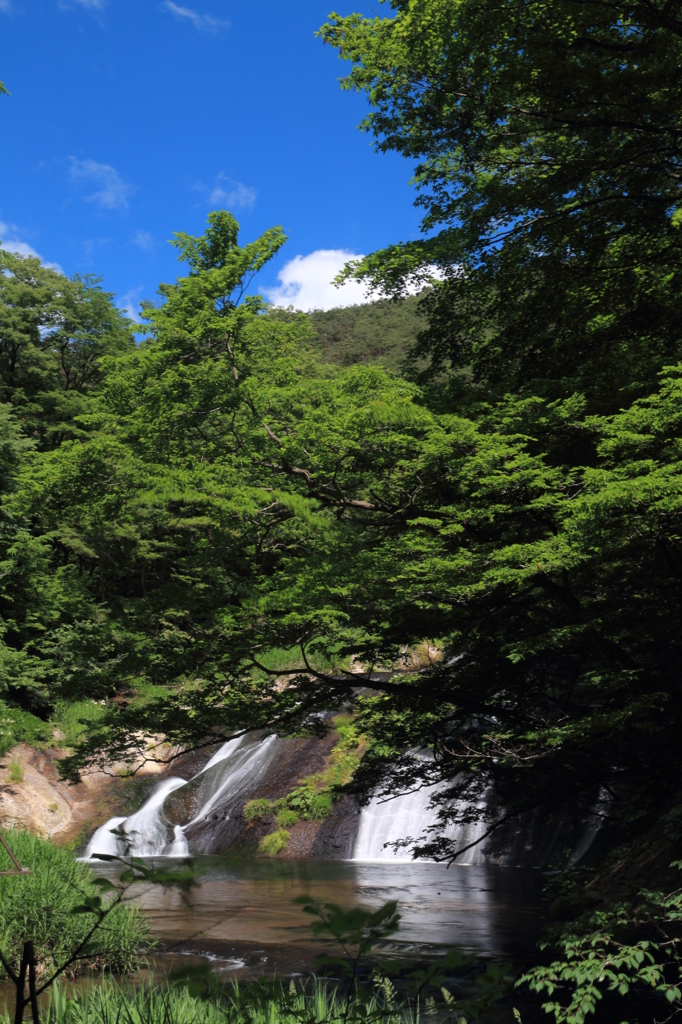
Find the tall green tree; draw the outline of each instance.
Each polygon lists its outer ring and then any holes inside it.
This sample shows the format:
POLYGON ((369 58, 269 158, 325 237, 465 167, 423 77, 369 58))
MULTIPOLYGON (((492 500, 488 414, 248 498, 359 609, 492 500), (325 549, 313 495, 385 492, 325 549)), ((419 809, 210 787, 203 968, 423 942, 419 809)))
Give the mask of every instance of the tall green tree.
MULTIPOLYGON (((164 303, 147 309, 149 340, 110 362, 87 433, 31 455, 2 507, 14 523, 25 523, 24 579, 42 597, 32 627, 12 648, 25 676, 59 697, 101 696, 109 700, 107 712, 68 765, 72 772, 108 757, 145 756, 147 734, 159 732, 193 746, 243 729, 320 730, 319 712, 352 700, 374 743, 363 770, 364 782, 396 788, 429 782, 444 782, 440 826, 473 814, 451 797, 478 797, 492 785, 508 815, 586 813, 605 790, 613 827, 622 839, 651 824, 679 798, 679 602, 680 564, 679 367, 668 370, 655 391, 616 414, 587 414, 585 397, 511 396, 498 404, 477 402, 474 416, 429 405, 429 392, 376 366, 335 367, 319 363, 308 318, 266 311, 258 297, 245 298, 244 282, 284 241, 278 229, 241 248, 232 217, 216 213, 202 237, 177 236, 190 274, 161 289, 164 303), (572 436, 578 425, 594 454, 588 466, 562 460, 558 438, 572 436), (444 657, 423 671, 405 671, 404 649, 435 641, 444 657), (380 694, 358 695, 358 666, 384 669, 380 694), (407 752, 416 745, 434 749, 434 761, 417 760, 407 752)), ((421 841, 422 851, 448 857, 459 851, 437 831, 421 841)), ((496 806, 483 811, 493 831, 502 823, 496 806)))
POLYGON ((245 283, 284 242, 279 228, 246 247, 238 246, 236 223, 228 213, 211 214, 207 233, 200 238, 177 235, 178 247, 191 272, 174 285, 162 285, 163 304, 146 308, 151 336, 137 349, 109 363, 96 413, 89 417, 89 433, 35 455, 6 506, 9 515, 32 523, 32 535, 50 548, 55 581, 66 590, 61 611, 31 646, 58 696, 76 699, 86 695, 116 698, 98 733, 78 758, 133 754, 144 730, 163 731, 186 742, 202 742, 215 731, 269 726, 286 730, 320 726, 318 713, 347 699, 350 684, 334 679, 333 666, 353 651, 397 650, 394 638, 382 641, 375 616, 363 625, 344 595, 343 573, 348 570, 348 550, 373 544, 360 517, 376 509, 389 520, 394 498, 376 503, 365 492, 415 451, 413 433, 430 418, 413 403, 416 387, 369 366, 344 373, 317 362, 309 319, 266 311, 260 298, 245 296, 245 283))
POLYGON ((3 448, 0 476, 0 646, 2 689, 5 697, 45 716, 53 709, 61 676, 54 657, 63 631, 73 630, 77 621, 84 627, 99 616, 80 580, 71 576, 58 538, 44 536, 30 516, 11 508, 20 481, 31 475, 34 457, 40 450, 50 450, 69 439, 87 436, 91 427, 87 419, 103 379, 104 359, 136 348, 128 323, 113 304, 113 296, 103 291, 96 278, 67 277, 42 265, 36 257, 22 257, 0 250, 0 390, 3 448))
MULTIPOLYGON (((676 84, 682 34, 678 2, 430 2, 397 0, 390 18, 332 15, 321 36, 354 64, 344 86, 366 91, 373 109, 362 126, 386 149, 414 158, 425 239, 388 247, 345 271, 397 295, 413 280, 431 280, 418 354, 430 356, 434 374, 420 398, 443 425, 459 417, 467 443, 445 453, 437 490, 420 471, 420 510, 413 509, 393 545, 395 590, 387 573, 378 588, 387 601, 380 632, 385 639, 406 598, 444 640, 442 663, 361 702, 361 720, 376 740, 364 777, 383 764, 385 794, 426 782, 442 782, 440 819, 420 851, 450 858, 458 849, 443 837, 443 824, 480 817, 474 802, 492 791, 500 802, 486 814, 490 834, 509 821, 551 820, 599 809, 611 850, 592 883, 558 885, 562 915, 576 918, 560 937, 561 960, 527 975, 537 990, 569 989, 544 1007, 558 1019, 581 1024, 606 989, 635 992, 645 982, 659 992, 660 1006, 636 1009, 641 1020, 662 1010, 663 998, 680 1012, 680 966, 666 951, 679 916, 674 897, 647 890, 681 851, 678 740, 682 715, 679 636, 682 504, 678 487, 680 340, 679 256, 680 100, 676 84), (426 763, 407 754, 414 745, 432 748, 436 758, 426 763), (451 797, 470 797, 465 811, 451 797)), ((410 637, 408 614, 401 635, 410 637)))
MULTIPOLYGON (((19 491, 7 498, 4 510, 15 523, 30 523, 30 536, 53 569, 53 585, 49 613, 38 614, 42 635, 16 635, 16 647, 24 654, 31 649, 54 698, 149 693, 159 686, 196 685, 197 671, 211 679, 232 662, 221 622, 230 622, 231 609, 253 586, 252 575, 269 571, 284 538, 276 536, 279 523, 286 533, 287 508, 262 490, 258 472, 252 469, 252 443, 242 457, 242 419, 247 442, 254 429, 268 437, 254 401, 268 378, 273 389, 293 372, 284 351, 311 332, 304 317, 290 323, 261 316, 263 301, 243 295, 246 283, 280 247, 285 236, 276 228, 251 245, 238 247, 236 221, 225 212, 213 214, 205 237, 177 236, 181 255, 191 272, 176 284, 162 286, 163 305, 147 309, 152 336, 137 349, 109 360, 97 408, 90 406, 86 430, 36 454, 26 468, 19 491)), ((52 370, 51 354, 76 388, 97 361, 86 358, 97 339, 88 334, 85 352, 71 345, 63 314, 46 351, 38 350, 52 370)), ((35 567, 28 575, 35 582, 41 575, 35 567)))
POLYGON ((679 357, 680 236, 676 212, 680 202, 680 139, 682 107, 676 83, 682 48, 682 21, 678 4, 645 0, 621 3, 472 0, 396 0, 391 17, 333 16, 320 32, 353 65, 343 87, 364 91, 373 109, 363 123, 381 151, 394 151, 417 161, 415 179, 427 237, 373 253, 353 272, 392 292, 400 292, 412 275, 424 277, 435 264, 446 278, 426 302, 430 323, 420 346, 437 362, 470 368, 474 379, 496 395, 521 390, 555 399, 575 391, 586 395, 591 411, 612 412, 655 385, 658 369, 679 357))
MULTIPOLYGON (((659 392, 612 417, 584 416, 585 399, 516 398, 479 408, 477 419, 430 408, 419 388, 376 367, 335 368, 318 363, 308 320, 265 311, 258 297, 242 301, 244 280, 284 241, 278 230, 241 249, 230 215, 212 215, 206 236, 177 236, 191 273, 161 290, 165 302, 147 310, 150 338, 110 364, 89 434, 31 456, 19 487, 4 503, 8 516, 31 525, 29 540, 53 574, 49 613, 39 636, 18 646, 36 660, 60 697, 115 697, 101 727, 71 764, 109 756, 132 756, 152 730, 195 745, 219 730, 316 728, 318 712, 353 698, 377 744, 365 770, 369 782, 382 773, 395 785, 440 779, 451 782, 450 795, 475 795, 493 783, 511 815, 543 807, 550 813, 589 809, 601 787, 609 788, 613 816, 622 823, 651 814, 674 794, 678 772, 676 644, 679 527, 676 431, 677 371, 668 374, 659 392), (354 697, 353 658, 366 666, 399 667, 403 650, 438 639, 445 659, 427 671, 384 680, 380 697, 354 697), (576 469, 538 443, 571 432, 578 420, 595 453, 596 465, 576 469), (431 763, 403 756, 414 745, 432 746, 439 756, 431 763)), ((457 852, 437 837, 430 851, 457 852)))
POLYGON ((12 405, 26 432, 36 436, 41 445, 51 446, 82 431, 78 418, 88 413, 90 397, 96 393, 102 378, 102 359, 134 349, 131 325, 114 305, 112 294, 102 291, 98 278, 75 276, 71 279, 43 265, 37 257, 23 257, 0 250, 0 393, 0 400, 12 405))

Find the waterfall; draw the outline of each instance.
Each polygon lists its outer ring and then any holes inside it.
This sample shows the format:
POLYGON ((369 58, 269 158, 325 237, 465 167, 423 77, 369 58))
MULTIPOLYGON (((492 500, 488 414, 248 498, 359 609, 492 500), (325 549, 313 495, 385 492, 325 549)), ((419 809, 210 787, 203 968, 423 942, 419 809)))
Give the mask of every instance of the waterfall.
POLYGON ((278 737, 271 735, 257 743, 245 744, 241 738, 226 744, 195 779, 205 774, 213 776, 206 780, 201 789, 202 803, 198 811, 185 827, 201 821, 223 797, 228 792, 233 799, 246 793, 263 773, 272 758, 278 737), (222 767, 213 774, 209 770, 219 763, 222 767))
POLYGON ((121 830, 128 838, 129 852, 135 856, 145 857, 162 853, 168 842, 168 827, 162 817, 163 804, 167 796, 172 792, 185 785, 185 780, 173 777, 163 781, 156 789, 139 811, 127 818, 121 825, 121 830))
POLYGON ((187 841, 185 837, 183 828, 179 825, 174 825, 174 838, 166 855, 170 857, 185 857, 189 855, 189 849, 187 841))
POLYGON ((201 771, 188 781, 174 777, 163 780, 139 810, 128 817, 115 817, 95 831, 85 852, 85 860, 101 854, 113 856, 128 854, 141 857, 158 856, 180 857, 189 855, 189 847, 184 833, 187 827, 201 821, 224 797, 236 801, 248 795, 272 759, 277 741, 274 735, 261 740, 239 737, 223 744, 201 771), (113 834, 114 828, 125 835, 125 840, 113 834))
POLYGON ((126 820, 125 817, 114 817, 98 828, 91 838, 89 842, 84 855, 84 859, 88 860, 100 854, 107 856, 118 856, 120 853, 120 841, 117 836, 113 834, 113 830, 116 829, 126 820))
MULTIPOLYGON (((430 806, 431 797, 440 789, 439 783, 391 798, 374 796, 368 805, 362 809, 360 824, 353 856, 353 861, 373 861, 412 862, 410 848, 403 848, 397 851, 384 845, 408 837, 418 842, 437 819, 437 809, 430 806)), ((443 831, 443 835, 454 842, 459 847, 464 847, 482 837, 486 829, 486 822, 479 821, 461 825, 449 825, 443 831)), ((455 863, 463 865, 478 865, 486 862, 482 843, 466 851, 455 863)), ((485 807, 485 801, 477 803, 476 807, 485 807)))
MULTIPOLYGON (((285 792, 311 765, 309 752, 300 763, 285 740, 260 733, 228 740, 215 751, 202 770, 190 779, 161 778, 142 807, 129 817, 115 817, 97 829, 86 848, 85 859, 103 856, 186 857, 192 852, 221 852, 243 842, 251 850, 260 834, 249 827, 241 812, 245 803, 254 796, 285 792)), ((302 856, 323 859, 351 858, 354 862, 412 863, 412 846, 430 839, 429 829, 438 822, 438 807, 430 807, 431 801, 447 784, 442 782, 394 797, 375 795, 359 815, 351 796, 335 804, 333 815, 322 823, 302 856), (410 839, 409 845, 395 852, 390 843, 410 839)), ((578 817, 565 814, 558 822, 537 821, 529 813, 454 858, 458 865, 544 866, 568 846, 573 848, 571 863, 581 862, 608 815, 608 794, 600 791, 590 813, 578 817)), ((487 826, 482 820, 464 824, 448 824, 439 833, 459 850, 482 839, 487 826)), ((503 810, 491 792, 483 792, 474 802, 452 801, 448 807, 459 812, 488 809, 487 817, 497 819, 503 810)), ((413 757, 429 758, 427 751, 414 750, 413 757)))
POLYGON ((197 775, 203 775, 216 764, 226 759, 237 749, 242 745, 244 737, 238 737, 228 741, 222 745, 214 755, 210 759, 197 775))
MULTIPOLYGON (((184 779, 172 778, 161 783, 139 811, 129 817, 115 817, 96 830, 87 846, 84 857, 87 861, 101 854, 111 856, 122 856, 129 853, 135 856, 145 856, 158 854, 167 845, 167 828, 161 817, 162 805, 169 793, 184 785, 184 779), (127 841, 123 839, 120 833, 125 833, 127 841), (115 829, 119 834, 114 834, 115 829)), ((183 835, 179 836, 176 828, 171 856, 187 855, 187 845, 183 835)))
POLYGON ((587 823, 583 835, 574 849, 568 862, 571 867, 580 862, 592 845, 603 824, 603 818, 608 815, 611 800, 607 790, 602 787, 587 823))

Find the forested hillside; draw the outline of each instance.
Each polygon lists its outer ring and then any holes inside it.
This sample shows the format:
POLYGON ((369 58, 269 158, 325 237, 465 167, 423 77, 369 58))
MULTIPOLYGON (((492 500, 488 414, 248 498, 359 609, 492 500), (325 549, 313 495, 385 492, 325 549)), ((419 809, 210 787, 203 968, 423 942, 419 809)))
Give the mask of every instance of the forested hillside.
MULTIPOLYGON (((419 296, 410 296, 397 300, 381 300, 365 304, 337 308, 325 311, 317 310, 308 314, 316 335, 316 344, 323 360, 347 367, 357 363, 371 363, 383 366, 397 373, 402 373, 411 350, 415 345, 418 334, 426 328, 427 322, 418 310, 419 296)), ((416 369, 422 368, 426 360, 417 361, 416 369)))

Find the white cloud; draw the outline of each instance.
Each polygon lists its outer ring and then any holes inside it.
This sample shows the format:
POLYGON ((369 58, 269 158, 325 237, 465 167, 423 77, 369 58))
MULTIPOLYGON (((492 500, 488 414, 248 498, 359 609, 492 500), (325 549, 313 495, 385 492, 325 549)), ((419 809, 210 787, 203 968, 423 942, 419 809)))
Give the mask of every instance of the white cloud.
POLYGON ((6 224, 0 222, 0 247, 5 251, 17 254, 23 256, 33 256, 42 259, 35 249, 27 243, 11 237, 6 237, 8 228, 6 224))
POLYGON ((133 289, 120 298, 117 304, 118 308, 128 317, 137 323, 141 323, 139 308, 140 302, 139 295, 142 290, 142 286, 133 289))
MULTIPOLYGON (((367 284, 357 281, 347 281, 338 288, 332 281, 349 261, 362 259, 364 255, 341 249, 328 250, 317 250, 306 256, 299 255, 285 264, 278 274, 279 286, 263 290, 265 295, 274 305, 285 306, 292 305, 299 310, 326 309, 376 301, 386 296, 379 291, 369 290, 367 284)), ((412 295, 419 293, 431 279, 442 279, 442 273, 436 266, 426 268, 428 275, 420 274, 407 283, 404 293, 412 295)))
POLYGON ((256 190, 247 186, 240 182, 235 180, 224 174, 220 173, 215 180, 214 185, 209 187, 202 183, 194 184, 194 189, 204 194, 209 205, 214 208, 219 207, 233 209, 251 208, 254 204, 256 199, 256 190))
POLYGON ((192 9, 180 6, 169 0, 164 0, 163 8, 176 16, 176 18, 189 21, 197 31, 215 34, 230 27, 230 22, 225 20, 216 18, 208 14, 202 14, 192 9))
POLYGON ((9 13, 11 6, 9 0, 0 0, 0 11, 5 13, 9 13))
POLYGON ((133 190, 133 186, 125 182, 114 168, 109 165, 99 163, 91 159, 81 160, 71 157, 70 179, 74 184, 86 187, 94 187, 96 191, 84 197, 87 202, 96 203, 106 209, 114 209, 127 208, 128 204, 127 197, 133 190))
POLYGON ((17 228, 0 221, 0 249, 12 253, 22 256, 32 256, 38 258, 42 262, 45 267, 55 270, 60 273, 64 273, 60 265, 54 262, 45 262, 40 254, 29 244, 15 237, 17 228))
POLYGON ((238 208, 249 208, 253 206, 256 198, 256 194, 255 190, 244 185, 240 182, 230 182, 229 178, 224 180, 227 185, 229 190, 226 191, 221 185, 217 185, 211 192, 209 198, 211 205, 217 205, 222 203, 228 206, 238 208))
POLYGON ((150 232, 139 230, 133 240, 133 244, 146 251, 151 251, 154 247, 154 240, 150 232))
POLYGON ((90 11, 94 14, 98 12, 102 12, 107 5, 108 0, 58 0, 58 5, 60 9, 73 12, 74 8, 80 7, 90 11))
POLYGON ((339 288, 331 284, 334 278, 349 260, 362 258, 361 254, 341 249, 317 250, 306 256, 299 255, 287 263, 278 273, 279 286, 264 290, 265 296, 276 305, 285 306, 290 304, 300 310, 324 309, 368 302, 380 296, 367 293, 366 285, 356 281, 347 282, 339 288))

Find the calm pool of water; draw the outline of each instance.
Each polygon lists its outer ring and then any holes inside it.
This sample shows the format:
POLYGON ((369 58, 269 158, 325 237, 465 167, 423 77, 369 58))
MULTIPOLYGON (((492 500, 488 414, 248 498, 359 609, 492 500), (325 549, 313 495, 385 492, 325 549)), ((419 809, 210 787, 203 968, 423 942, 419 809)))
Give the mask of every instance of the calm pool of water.
POLYGON ((195 858, 201 881, 185 902, 179 892, 152 886, 140 888, 135 895, 155 935, 172 955, 210 954, 224 961, 225 968, 276 969, 293 973, 297 966, 303 970, 320 947, 320 940, 312 937, 309 918, 293 900, 303 894, 348 907, 356 903, 374 907, 393 899, 398 901, 402 926, 389 947, 394 954, 414 957, 451 946, 489 957, 523 962, 534 950, 541 931, 540 892, 543 879, 539 872, 483 866, 451 867, 436 864, 242 860, 195 858))

